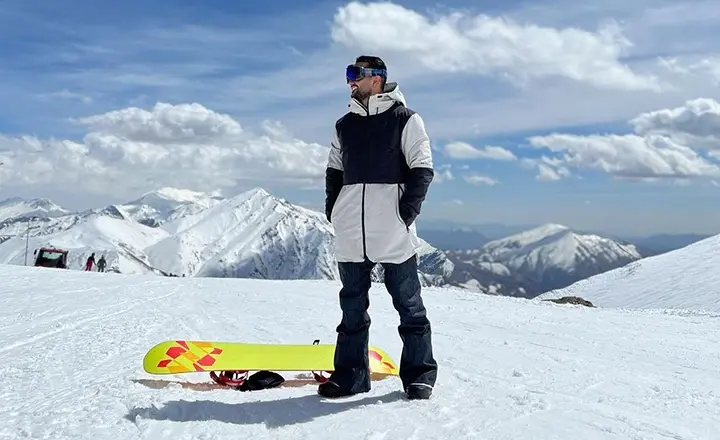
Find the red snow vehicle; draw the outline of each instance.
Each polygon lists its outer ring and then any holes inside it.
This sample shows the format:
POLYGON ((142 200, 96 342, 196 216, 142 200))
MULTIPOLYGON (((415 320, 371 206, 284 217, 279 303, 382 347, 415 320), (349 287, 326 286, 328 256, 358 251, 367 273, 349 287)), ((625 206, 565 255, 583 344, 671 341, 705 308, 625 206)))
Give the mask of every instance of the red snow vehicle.
POLYGON ((36 258, 34 266, 39 267, 59 268, 66 269, 67 267, 67 257, 68 251, 54 248, 42 248, 35 251, 36 258))

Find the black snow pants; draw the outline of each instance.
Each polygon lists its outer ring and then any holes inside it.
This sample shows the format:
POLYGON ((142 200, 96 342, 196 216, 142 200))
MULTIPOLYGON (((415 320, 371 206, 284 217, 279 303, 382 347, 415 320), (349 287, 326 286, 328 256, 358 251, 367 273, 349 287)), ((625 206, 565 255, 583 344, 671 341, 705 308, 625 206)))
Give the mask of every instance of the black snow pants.
MULTIPOLYGON (((371 387, 368 353, 370 318, 368 313, 369 303, 369 290, 371 286, 371 272, 375 264, 369 261, 359 263, 338 262, 342 288, 339 295, 342 319, 337 328, 338 335, 334 361, 336 368, 330 378, 341 388, 356 393, 369 391, 371 387)), ((401 264, 380 263, 384 270, 384 282, 399 316, 400 323, 398 329, 403 345, 399 368, 399 372, 404 390, 412 383, 419 383, 434 386, 437 373, 437 364, 433 356, 431 337, 431 325, 426 315, 426 310, 421 297, 421 287, 417 270, 417 257, 413 256, 401 264)))

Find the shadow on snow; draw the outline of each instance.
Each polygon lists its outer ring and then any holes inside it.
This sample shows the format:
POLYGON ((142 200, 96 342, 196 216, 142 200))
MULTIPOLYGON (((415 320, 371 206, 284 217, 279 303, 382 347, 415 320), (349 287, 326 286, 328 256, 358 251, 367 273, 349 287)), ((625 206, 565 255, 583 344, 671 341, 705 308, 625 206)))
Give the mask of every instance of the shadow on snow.
POLYGON ((405 394, 399 390, 379 396, 370 396, 358 399, 356 395, 350 398, 327 400, 317 395, 310 395, 267 401, 258 401, 235 403, 229 403, 214 401, 193 401, 179 400, 166 402, 162 407, 153 406, 142 408, 135 408, 129 411, 125 418, 135 423, 137 417, 144 419, 181 422, 202 421, 216 421, 241 425, 262 424, 269 428, 273 428, 312 421, 313 419, 367 405, 403 400, 405 394))

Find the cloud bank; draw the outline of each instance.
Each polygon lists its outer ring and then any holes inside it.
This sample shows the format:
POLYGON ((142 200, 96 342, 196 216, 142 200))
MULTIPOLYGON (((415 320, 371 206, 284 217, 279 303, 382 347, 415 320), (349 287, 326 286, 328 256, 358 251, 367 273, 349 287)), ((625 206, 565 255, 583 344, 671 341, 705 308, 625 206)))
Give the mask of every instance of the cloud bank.
POLYGON ((567 169, 600 171, 620 178, 643 179, 665 179, 720 178, 720 166, 714 161, 720 151, 720 103, 712 99, 701 98, 684 102, 682 106, 643 113, 629 121, 635 133, 625 134, 608 134, 580 135, 556 133, 545 136, 533 136, 528 139, 531 147, 548 150, 552 153, 560 153, 546 160, 535 162, 543 165, 542 174, 559 178, 560 174, 568 175, 567 169))
POLYGON ((331 34, 333 41, 353 48, 401 56, 410 60, 430 71, 453 73, 458 72, 501 77, 518 84, 547 77, 562 77, 601 88, 623 90, 642 90, 661 91, 662 85, 654 75, 636 73, 620 60, 633 45, 623 36, 617 23, 607 23, 594 32, 570 27, 558 28, 518 23, 507 18, 476 14, 452 13, 431 18, 401 6, 387 2, 363 4, 358 2, 352 2, 338 10, 334 18, 331 34))
POLYGON ((175 105, 159 103, 149 110, 133 107, 77 119, 86 130, 81 143, 69 140, 41 139, 32 136, 14 137, 0 136, 0 182, 7 187, 26 185, 59 185, 112 196, 127 196, 150 187, 171 186, 190 187, 208 191, 237 185, 248 180, 290 185, 323 177, 328 147, 295 138, 278 123, 265 122, 258 133, 246 131, 237 120, 228 115, 217 113, 197 103, 175 105))

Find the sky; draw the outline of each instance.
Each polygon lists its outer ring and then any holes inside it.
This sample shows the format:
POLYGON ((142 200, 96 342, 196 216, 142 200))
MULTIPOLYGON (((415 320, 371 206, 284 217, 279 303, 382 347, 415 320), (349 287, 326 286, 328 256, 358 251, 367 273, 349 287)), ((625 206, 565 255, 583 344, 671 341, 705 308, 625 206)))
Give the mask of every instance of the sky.
POLYGON ((0 197, 45 197, 73 210, 129 201, 164 186, 232 195, 259 186, 290 201, 322 211, 328 147, 335 121, 346 112, 349 94, 343 68, 361 54, 380 55, 388 66, 390 80, 398 83, 410 108, 421 114, 431 139, 436 176, 418 220, 419 228, 440 221, 471 225, 488 223, 521 224, 559 223, 578 229, 617 234, 720 233, 720 206, 717 202, 720 178, 720 51, 714 43, 720 31, 720 3, 708 1, 614 0, 590 3, 565 0, 506 1, 278 2, 105 1, 70 0, 60 3, 35 0, 0 1, 0 97, 0 197))

